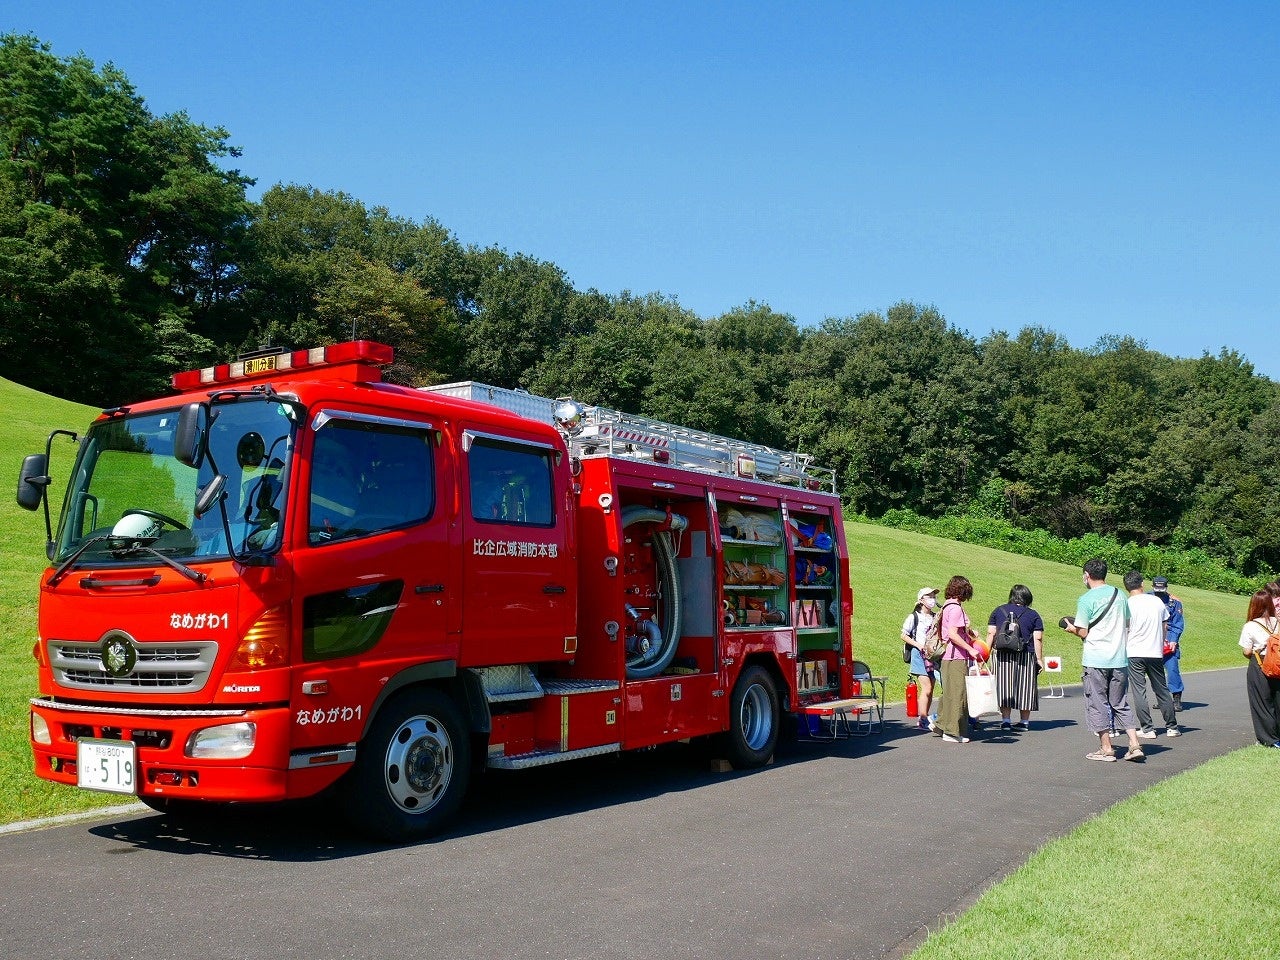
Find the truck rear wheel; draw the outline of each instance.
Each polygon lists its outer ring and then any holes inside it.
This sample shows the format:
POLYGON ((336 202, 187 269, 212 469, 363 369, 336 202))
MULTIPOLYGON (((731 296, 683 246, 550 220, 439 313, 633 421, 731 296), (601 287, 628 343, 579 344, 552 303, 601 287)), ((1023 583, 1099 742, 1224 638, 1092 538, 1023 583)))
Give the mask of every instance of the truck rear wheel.
POLYGON ((346 780, 343 800, 348 818, 356 829, 379 840, 404 841, 424 838, 440 831, 457 811, 468 788, 471 768, 471 747, 467 731, 451 698, 436 689, 419 689, 398 694, 382 708, 359 747, 355 763, 346 780))
POLYGON ((734 686, 730 701, 730 727, 725 737, 727 758, 736 769, 749 769, 763 766, 773 755, 779 732, 779 704, 776 686, 770 672, 759 666, 752 666, 743 671, 734 686))

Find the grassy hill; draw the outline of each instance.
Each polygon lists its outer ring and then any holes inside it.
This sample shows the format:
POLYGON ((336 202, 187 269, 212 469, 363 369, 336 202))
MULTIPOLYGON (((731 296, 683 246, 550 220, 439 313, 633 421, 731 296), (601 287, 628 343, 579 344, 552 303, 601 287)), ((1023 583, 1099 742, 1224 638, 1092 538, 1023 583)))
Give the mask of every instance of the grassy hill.
MULTIPOLYGON (((1063 682, 1079 682, 1081 641, 1056 627, 1059 617, 1074 614, 1077 599, 1083 591, 1080 570, 1072 566, 868 524, 847 525, 856 611, 852 622, 855 656, 867 662, 876 674, 901 679, 905 685, 906 668, 901 659, 900 627, 914 605, 917 590, 924 585, 942 589, 953 574, 966 575, 974 585, 974 598, 966 605, 971 619, 985 626, 992 610, 1008 600, 1009 589, 1018 582, 1031 588, 1035 607, 1046 623, 1045 653, 1063 656, 1063 682)), ((1236 646, 1247 608, 1247 598, 1171 584, 1171 591, 1183 601, 1187 626, 1182 665, 1184 671, 1239 665, 1243 662, 1236 646)), ((1122 570, 1110 572, 1108 582, 1121 587, 1122 570)))
MULTIPOLYGON (((95 408, 53 398, 0 378, 0 490, 8 490, 0 498, 0 803, 4 811, 0 819, 10 821, 104 805, 104 796, 70 790, 37 780, 30 771, 31 757, 28 741, 27 701, 36 691, 35 665, 31 653, 36 635, 35 606, 40 575, 46 567, 44 516, 20 509, 14 500, 23 456, 44 451, 49 432, 57 427, 81 432, 99 411, 95 408)), ((50 489, 56 513, 77 450, 65 437, 55 439, 51 472, 56 481, 50 489)))
MULTIPOLYGON (((921 585, 942 587, 953 574, 962 573, 974 583, 975 597, 969 605, 971 617, 984 624, 991 610, 1006 600, 1011 586, 1020 582, 1029 586, 1045 622, 1053 625, 1061 615, 1074 612, 1076 598, 1082 590, 1079 571, 1072 567, 965 544, 867 524, 848 525, 855 606, 853 629, 856 657, 869 663, 876 674, 890 677, 890 699, 901 699, 906 676, 897 635, 921 585)), ((0 821, 11 821, 111 803, 114 797, 62 788, 37 780, 30 771, 26 702, 36 691, 35 665, 30 653, 36 636, 35 606, 39 579, 45 565, 43 517, 18 509, 11 493, 0 498, 0 821)), ((0 481, 15 489, 22 456, 42 450, 52 428, 82 430, 98 410, 52 398, 0 378, 0 481)), ((1183 666, 1187 670, 1239 665, 1235 644, 1246 606, 1242 597, 1173 587, 1185 602, 1188 626, 1183 666)), ((1064 657, 1064 683, 1078 682, 1080 641, 1053 626, 1047 631, 1046 652, 1064 657)), ((73 461, 74 447, 62 437, 55 442, 53 468, 55 509, 73 461)), ((1124 571, 1118 571, 1111 578, 1116 584, 1124 571)))

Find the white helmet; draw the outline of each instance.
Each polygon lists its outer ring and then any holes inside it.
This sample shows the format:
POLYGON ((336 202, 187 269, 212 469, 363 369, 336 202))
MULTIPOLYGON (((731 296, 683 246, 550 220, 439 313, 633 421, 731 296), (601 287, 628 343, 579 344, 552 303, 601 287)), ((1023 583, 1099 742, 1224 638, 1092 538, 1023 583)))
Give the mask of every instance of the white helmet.
POLYGON ((111 535, 117 538, 133 540, 154 540, 159 538, 162 531, 161 524, 153 518, 137 513, 124 515, 114 526, 111 535))

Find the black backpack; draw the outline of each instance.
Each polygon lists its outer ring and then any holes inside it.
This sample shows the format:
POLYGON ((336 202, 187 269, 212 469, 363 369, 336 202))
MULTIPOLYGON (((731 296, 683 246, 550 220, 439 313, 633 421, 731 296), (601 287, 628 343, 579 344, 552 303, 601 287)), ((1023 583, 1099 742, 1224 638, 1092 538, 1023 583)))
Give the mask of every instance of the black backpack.
MULTIPOLYGON (((912 659, 911 654, 914 648, 909 644, 904 643, 903 659, 905 664, 910 664, 912 659)), ((911 628, 910 633, 914 640, 918 628, 919 616, 917 611, 913 611, 911 628)))
POLYGON ((1020 653, 1024 647, 1024 637, 1022 628, 1016 613, 1011 609, 1006 611, 1006 622, 997 626, 993 645, 995 650, 1020 653))

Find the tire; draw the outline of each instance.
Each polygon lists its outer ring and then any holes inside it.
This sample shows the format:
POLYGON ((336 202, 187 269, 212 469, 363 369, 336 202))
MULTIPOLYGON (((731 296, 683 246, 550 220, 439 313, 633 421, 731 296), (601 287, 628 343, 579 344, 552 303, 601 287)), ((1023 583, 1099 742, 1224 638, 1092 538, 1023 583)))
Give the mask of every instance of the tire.
POLYGON ((384 705, 359 747, 355 764, 345 779, 342 800, 346 816, 356 830, 375 839, 394 842, 418 840, 439 833, 457 811, 467 791, 471 773, 471 741, 455 703, 441 691, 425 688, 400 693, 384 705))
POLYGON ((725 736, 726 758, 735 769, 753 769, 765 765, 773 755, 779 735, 780 712, 776 685, 770 673, 761 666, 751 666, 743 671, 734 686, 730 700, 730 726, 725 736))

